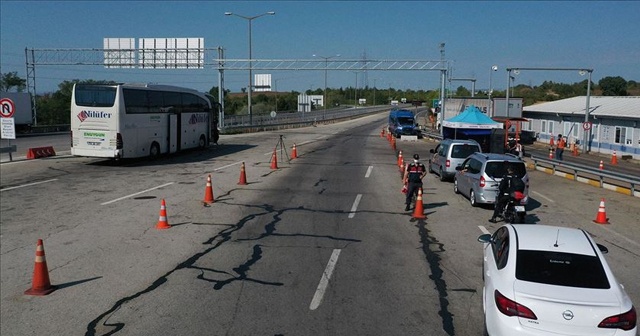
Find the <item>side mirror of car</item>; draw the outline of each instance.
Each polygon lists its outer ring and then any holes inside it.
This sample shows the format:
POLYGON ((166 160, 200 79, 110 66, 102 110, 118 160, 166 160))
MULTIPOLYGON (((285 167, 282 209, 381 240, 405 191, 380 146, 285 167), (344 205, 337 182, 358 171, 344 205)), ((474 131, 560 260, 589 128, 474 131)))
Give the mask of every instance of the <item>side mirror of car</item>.
POLYGON ((492 242, 491 235, 489 234, 483 234, 478 237, 478 241, 482 243, 490 243, 492 242))
POLYGON ((599 249, 603 254, 607 254, 608 252, 608 248, 603 245, 602 245, 598 243, 596 244, 599 249))

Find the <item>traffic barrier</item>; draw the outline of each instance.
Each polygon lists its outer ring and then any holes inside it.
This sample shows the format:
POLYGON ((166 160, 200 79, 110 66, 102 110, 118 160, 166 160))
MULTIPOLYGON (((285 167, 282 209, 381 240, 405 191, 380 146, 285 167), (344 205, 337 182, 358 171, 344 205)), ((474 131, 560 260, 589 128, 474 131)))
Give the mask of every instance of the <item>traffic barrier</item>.
POLYGON ((214 198, 212 185, 211 180, 211 175, 209 174, 207 178, 207 181, 205 190, 205 194, 203 202, 207 204, 209 204, 214 203, 215 199, 214 198))
POLYGON ((617 165, 618 164, 617 159, 617 155, 615 149, 612 154, 611 160, 611 164, 613 165, 617 165))
POLYGON ((34 295, 41 296, 46 295, 54 291, 57 287, 51 285, 48 272, 43 244, 43 240, 38 238, 35 256, 35 262, 33 275, 32 282, 32 287, 24 292, 24 294, 29 295, 34 295))
POLYGON ((246 185, 248 184, 247 181, 245 168, 245 164, 246 163, 242 162, 240 170, 240 176, 239 180, 238 185, 246 185))
POLYGON ((291 159, 296 159, 297 157, 297 150, 296 145, 294 142, 292 149, 291 155, 291 159))
POLYGON ((610 224, 607 217, 605 209, 605 201, 603 197, 601 200, 596 218, 594 222, 598 224, 610 224))
POLYGON ((600 170, 603 170, 604 168, 603 160, 600 160, 599 167, 600 170))
POLYGON ((274 149, 272 155, 271 160, 271 164, 270 168, 273 169, 278 169, 277 158, 276 149, 274 149))
POLYGON ((166 204, 164 199, 161 200, 161 204, 158 223, 156 225, 156 229, 167 229, 171 227, 168 221, 166 209, 166 204))
POLYGON ((418 188, 418 193, 416 199, 414 211, 412 217, 418 219, 424 219, 428 218, 424 215, 423 203, 422 196, 422 188, 418 188))
POLYGON ((38 158, 54 156, 56 155, 55 151, 52 146, 48 146, 46 147, 41 147, 29 148, 27 152, 27 159, 34 159, 38 158))

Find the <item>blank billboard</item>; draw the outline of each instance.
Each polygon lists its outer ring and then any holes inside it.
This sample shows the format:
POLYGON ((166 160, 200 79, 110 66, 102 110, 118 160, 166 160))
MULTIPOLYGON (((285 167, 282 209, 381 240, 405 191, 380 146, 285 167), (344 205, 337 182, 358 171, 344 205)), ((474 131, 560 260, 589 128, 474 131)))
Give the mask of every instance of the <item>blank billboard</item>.
POLYGON ((204 54, 205 50, 203 38, 140 38, 138 44, 138 60, 140 68, 184 69, 189 68, 195 68, 200 69, 204 68, 204 54))
POLYGON ((135 53, 135 38, 103 38, 104 60, 104 66, 107 68, 133 68, 136 66, 135 53))

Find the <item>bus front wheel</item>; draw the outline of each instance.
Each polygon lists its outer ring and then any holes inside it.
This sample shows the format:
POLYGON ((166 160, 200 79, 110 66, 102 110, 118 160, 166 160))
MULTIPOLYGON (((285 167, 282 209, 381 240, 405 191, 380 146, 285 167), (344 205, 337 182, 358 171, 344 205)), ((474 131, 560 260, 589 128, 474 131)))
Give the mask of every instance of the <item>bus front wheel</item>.
POLYGON ((160 153, 160 147, 158 143, 157 142, 153 142, 151 145, 150 149, 149 154, 150 157, 155 158, 159 157, 160 153))

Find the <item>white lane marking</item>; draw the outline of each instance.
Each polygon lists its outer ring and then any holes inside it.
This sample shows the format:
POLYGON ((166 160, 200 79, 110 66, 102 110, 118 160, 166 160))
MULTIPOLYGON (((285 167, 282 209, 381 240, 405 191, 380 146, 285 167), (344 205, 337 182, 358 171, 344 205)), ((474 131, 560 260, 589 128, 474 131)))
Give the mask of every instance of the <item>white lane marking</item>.
POLYGON ((368 178, 370 175, 372 171, 373 167, 374 166, 369 166, 365 175, 365 178, 368 178))
POLYGON ((318 286, 310 304, 310 310, 314 310, 318 308, 322 301, 328 285, 329 281, 331 277, 341 251, 340 249, 334 249, 327 265, 323 273, 318 286))
POLYGON ((358 194, 356 197, 351 209, 351 211, 348 217, 349 218, 353 218, 357 209, 359 203, 362 197, 362 194, 358 194))
POLYGON ((234 163, 214 169, 213 171, 217 171, 233 166, 237 165, 242 163, 244 161, 240 161, 235 163, 234 163))
POLYGON ((107 202, 101 203, 101 205, 105 205, 113 203, 124 199, 138 195, 144 193, 157 189, 173 184, 175 182, 171 182, 152 188, 139 192, 132 194, 113 200, 107 202))
POLYGON ((531 192, 543 198, 552 203, 555 203, 555 201, 551 199, 536 191, 533 191, 531 192))
POLYGON ((43 181, 31 183, 23 185, 0 189, 0 193, 2 191, 6 191, 21 188, 36 185, 44 183, 46 183, 58 180, 59 179, 53 179, 49 180, 43 181))
POLYGON ((490 233, 484 226, 480 225, 481 226, 478 226, 482 233, 485 234, 490 234, 490 233))

